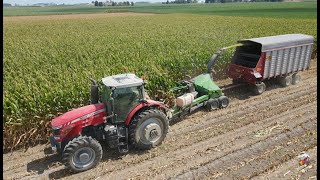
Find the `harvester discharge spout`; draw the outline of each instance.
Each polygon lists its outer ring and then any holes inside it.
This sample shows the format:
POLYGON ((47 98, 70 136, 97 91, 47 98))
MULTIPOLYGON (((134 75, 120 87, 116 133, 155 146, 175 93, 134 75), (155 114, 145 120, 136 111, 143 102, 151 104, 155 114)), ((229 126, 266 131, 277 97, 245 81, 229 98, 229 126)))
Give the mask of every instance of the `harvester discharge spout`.
POLYGON ((214 65, 216 61, 222 53, 224 50, 235 47, 242 46, 244 45, 240 43, 226 47, 220 49, 215 53, 213 55, 210 59, 208 63, 208 73, 211 74, 213 70, 214 65))

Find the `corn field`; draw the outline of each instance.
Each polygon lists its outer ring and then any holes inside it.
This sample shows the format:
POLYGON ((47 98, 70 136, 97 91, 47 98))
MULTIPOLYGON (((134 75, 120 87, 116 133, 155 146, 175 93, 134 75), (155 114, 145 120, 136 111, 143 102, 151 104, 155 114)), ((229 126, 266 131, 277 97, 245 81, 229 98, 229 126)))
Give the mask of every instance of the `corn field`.
MULTIPOLYGON (((104 17, 69 19, 37 19, 23 20, 4 19, 3 90, 4 147, 6 151, 47 141, 50 131, 50 122, 52 118, 71 109, 88 104, 90 96, 90 77, 99 80, 106 76, 127 72, 135 73, 139 76, 145 76, 147 80, 147 90, 150 96, 155 99, 162 98, 175 81, 183 79, 186 75, 195 76, 206 71, 208 61, 213 53, 223 47, 235 44, 238 39, 293 33, 302 33, 317 36, 316 19, 294 19, 243 17, 230 17, 203 15, 172 15, 133 16, 129 17, 104 17)), ((224 77, 224 69, 231 58, 233 51, 229 49, 221 58, 215 69, 217 79, 224 77)), ((317 46, 315 41, 315 52, 317 46)))

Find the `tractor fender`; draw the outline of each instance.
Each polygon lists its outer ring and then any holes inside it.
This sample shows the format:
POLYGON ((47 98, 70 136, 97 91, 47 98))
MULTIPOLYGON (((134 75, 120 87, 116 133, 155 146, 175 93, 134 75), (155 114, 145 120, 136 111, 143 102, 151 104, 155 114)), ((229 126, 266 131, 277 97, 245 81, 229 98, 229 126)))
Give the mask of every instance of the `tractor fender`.
POLYGON ((167 109, 164 104, 161 104, 160 102, 152 100, 146 100, 146 102, 143 102, 139 104, 130 112, 125 121, 125 125, 129 125, 131 121, 133 116, 140 110, 145 107, 157 107, 161 109, 165 110, 167 109))

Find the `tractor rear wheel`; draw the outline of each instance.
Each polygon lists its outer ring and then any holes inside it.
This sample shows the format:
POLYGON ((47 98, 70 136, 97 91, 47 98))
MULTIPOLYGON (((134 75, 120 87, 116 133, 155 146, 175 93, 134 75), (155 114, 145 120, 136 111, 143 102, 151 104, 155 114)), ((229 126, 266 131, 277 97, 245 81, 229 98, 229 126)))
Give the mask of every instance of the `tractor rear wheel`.
POLYGON ((208 99, 207 105, 207 109, 211 111, 211 110, 215 110, 219 108, 220 107, 219 102, 219 100, 217 99, 210 99, 209 101, 208 99))
POLYGON ((218 98, 219 102, 219 107, 222 108, 226 108, 229 104, 229 98, 226 96, 221 96, 218 98))
POLYGON ((292 77, 292 83, 293 85, 298 84, 301 80, 301 76, 298 74, 293 74, 292 77))
POLYGON ((62 154, 62 161, 65 166, 75 172, 80 172, 85 171, 94 167, 99 163, 102 158, 102 148, 99 142, 91 137, 84 136, 80 136, 76 138, 75 138, 68 143, 65 147, 62 154))
POLYGON ((261 94, 266 90, 266 86, 264 82, 259 82, 261 83, 258 83, 255 85, 254 92, 256 95, 260 95, 261 94))
POLYGON ((161 144, 164 139, 165 138, 169 128, 169 125, 168 120, 164 113, 156 109, 149 109, 151 110, 146 110, 141 112, 133 118, 133 119, 129 127, 129 141, 132 146, 138 149, 150 149, 156 146, 161 144))

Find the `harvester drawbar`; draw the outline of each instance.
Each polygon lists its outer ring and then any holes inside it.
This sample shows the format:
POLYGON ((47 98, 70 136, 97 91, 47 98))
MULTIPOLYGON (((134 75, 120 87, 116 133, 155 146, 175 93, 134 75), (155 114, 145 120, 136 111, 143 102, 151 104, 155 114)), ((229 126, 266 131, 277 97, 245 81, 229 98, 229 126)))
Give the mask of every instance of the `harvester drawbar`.
POLYGON ((174 108, 168 108, 162 102, 151 100, 144 90, 145 81, 133 74, 121 74, 105 77, 98 83, 92 79, 91 94, 91 104, 65 113, 52 120, 53 133, 50 139, 52 150, 58 152, 62 157, 62 162, 71 170, 77 172, 85 171, 95 166, 100 162, 103 152, 101 142, 105 142, 109 148, 117 149, 122 154, 133 148, 142 149, 149 149, 162 143, 168 131, 170 120, 180 118, 201 107, 205 107, 210 110, 228 107, 229 100, 218 86, 214 83, 212 75, 213 67, 218 58, 225 49, 236 47, 236 51, 225 73, 236 82, 250 84, 256 94, 261 94, 266 88, 264 81, 275 77, 281 85, 285 86, 298 83, 301 79, 297 72, 305 70, 309 68, 313 40, 312 36, 300 34, 283 35, 241 40, 237 44, 221 49, 213 55, 208 63, 208 71, 189 80, 180 81, 172 90, 176 97, 174 108))

